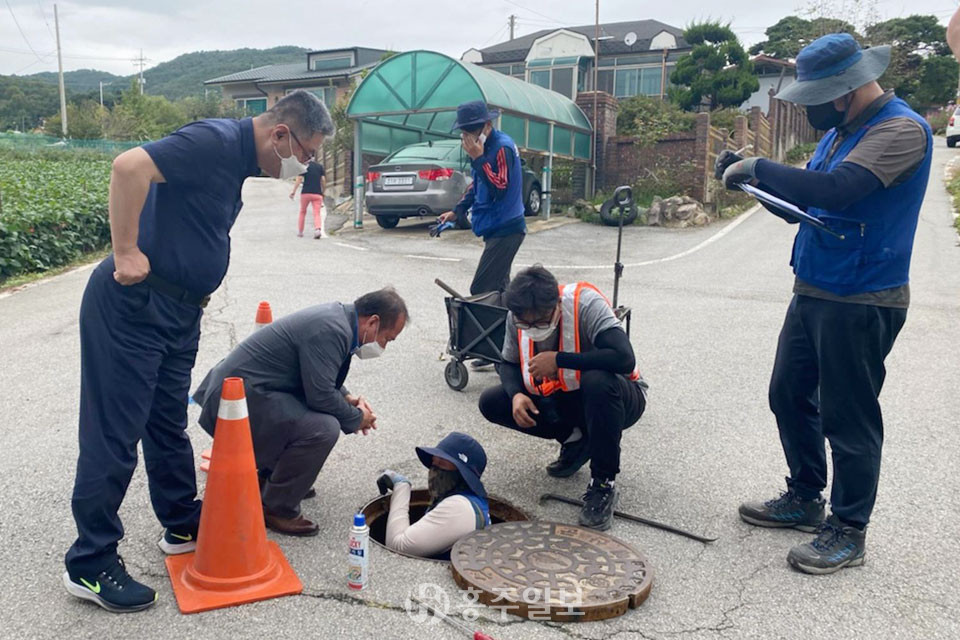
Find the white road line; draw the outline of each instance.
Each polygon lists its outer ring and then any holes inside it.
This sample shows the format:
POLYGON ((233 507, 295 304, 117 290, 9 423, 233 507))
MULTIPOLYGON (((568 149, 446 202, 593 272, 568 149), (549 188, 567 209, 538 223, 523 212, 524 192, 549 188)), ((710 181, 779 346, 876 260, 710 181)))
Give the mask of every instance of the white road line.
POLYGON ((101 263, 98 260, 69 270, 57 275, 48 277, 37 281, 13 288, 6 292, 0 293, 0 300, 7 298, 26 290, 52 282, 70 275, 91 269, 101 263))
MULTIPOLYGON (((662 258, 626 264, 623 266, 633 268, 674 261, 697 252, 722 238, 748 219, 762 207, 757 205, 740 215, 737 219, 709 238, 689 249, 677 254, 662 258)), ((548 265, 544 267, 551 270, 571 269, 576 270, 591 270, 610 269, 610 263, 600 265, 548 265)))
POLYGON ((459 258, 450 258, 430 256, 418 255, 410 254, 406 254, 402 257, 413 259, 436 261, 451 262, 459 262, 463 260, 459 258))
POLYGON ((368 248, 360 247, 340 242, 334 242, 335 245, 351 249, 358 251, 368 251, 368 248))

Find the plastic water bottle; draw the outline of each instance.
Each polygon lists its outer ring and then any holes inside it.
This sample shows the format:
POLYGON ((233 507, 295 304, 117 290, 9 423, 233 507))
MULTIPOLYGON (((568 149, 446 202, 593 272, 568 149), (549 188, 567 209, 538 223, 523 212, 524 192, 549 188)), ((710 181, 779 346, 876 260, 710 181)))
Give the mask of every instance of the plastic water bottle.
POLYGON ((369 574, 369 531, 364 514, 359 513, 354 516, 353 525, 350 532, 349 543, 348 588, 352 590, 363 590, 367 585, 369 574))

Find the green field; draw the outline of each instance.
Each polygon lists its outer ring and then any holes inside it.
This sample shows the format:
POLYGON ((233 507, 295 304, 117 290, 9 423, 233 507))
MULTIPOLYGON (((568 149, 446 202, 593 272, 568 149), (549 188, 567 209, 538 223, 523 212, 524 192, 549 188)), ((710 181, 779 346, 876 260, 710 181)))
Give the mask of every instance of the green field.
POLYGON ((110 156, 74 151, 29 153, 0 149, 0 283, 12 277, 27 273, 42 272, 75 262, 89 252, 101 250, 109 244, 108 191, 111 163, 110 156))

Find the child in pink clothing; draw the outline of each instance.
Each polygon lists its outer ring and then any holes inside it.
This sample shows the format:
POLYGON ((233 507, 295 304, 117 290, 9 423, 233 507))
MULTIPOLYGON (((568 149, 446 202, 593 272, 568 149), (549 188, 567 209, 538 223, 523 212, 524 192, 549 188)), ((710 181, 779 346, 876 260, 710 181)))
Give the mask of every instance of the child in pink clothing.
POLYGON ((325 186, 325 171, 323 165, 311 159, 305 173, 298 176, 290 196, 293 200, 298 188, 302 185, 300 207, 298 221, 298 237, 303 237, 305 218, 308 206, 312 205, 315 231, 314 239, 326 237, 324 224, 325 212, 323 205, 323 193, 325 186))

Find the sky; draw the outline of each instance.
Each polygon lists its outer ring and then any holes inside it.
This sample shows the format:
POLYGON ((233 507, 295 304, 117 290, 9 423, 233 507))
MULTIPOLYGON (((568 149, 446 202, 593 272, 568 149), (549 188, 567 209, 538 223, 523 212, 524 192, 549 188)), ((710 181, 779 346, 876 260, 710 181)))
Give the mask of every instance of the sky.
MULTIPOLYGON (((65 70, 92 68, 124 76, 135 72, 134 60, 143 50, 147 68, 191 51, 296 45, 311 49, 363 46, 396 50, 432 49, 458 58, 467 48, 488 46, 508 39, 507 22, 509 14, 517 15, 517 35, 568 25, 594 24, 593 0, 487 0, 483 2, 416 0, 285 0, 74 0, 57 2, 65 70)), ((935 15, 945 24, 957 6, 957 0, 728 0, 705 11, 703 0, 600 0, 600 22, 654 19, 679 28, 706 18, 729 22, 746 46, 764 39, 763 30, 786 15, 801 15, 816 4, 861 22, 871 13, 881 20, 918 13, 935 15)), ((0 0, 0 74, 26 74, 57 69, 53 3, 46 0, 0 0)))

